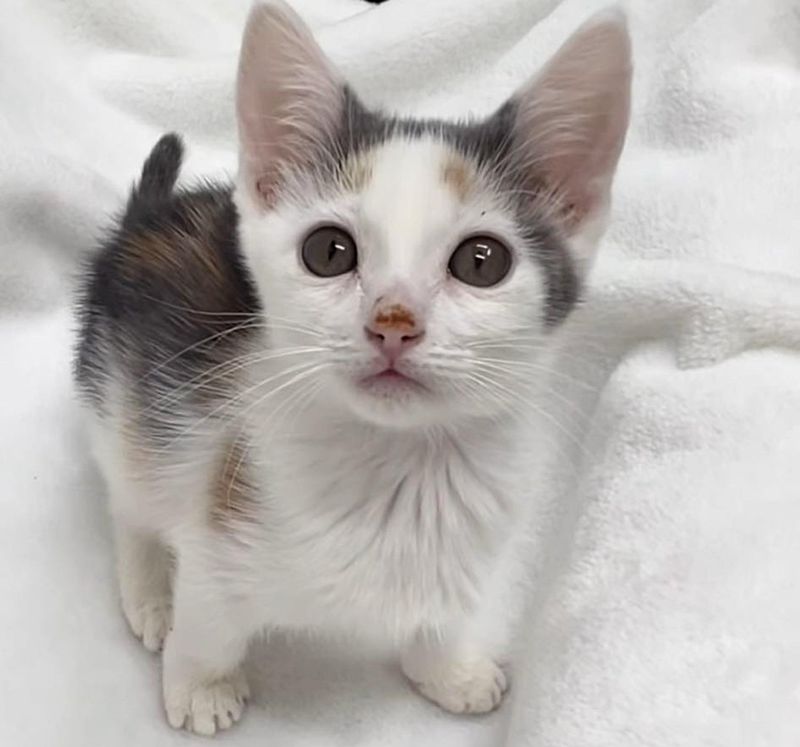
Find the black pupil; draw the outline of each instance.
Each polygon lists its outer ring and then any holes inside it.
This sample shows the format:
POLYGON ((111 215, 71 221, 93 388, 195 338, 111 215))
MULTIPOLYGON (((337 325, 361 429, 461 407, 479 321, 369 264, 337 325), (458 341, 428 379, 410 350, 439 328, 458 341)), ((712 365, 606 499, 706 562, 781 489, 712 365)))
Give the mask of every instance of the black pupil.
POLYGON ((346 247, 342 243, 336 239, 332 239, 329 244, 327 256, 328 263, 332 262, 336 256, 338 252, 342 251, 346 251, 346 247))

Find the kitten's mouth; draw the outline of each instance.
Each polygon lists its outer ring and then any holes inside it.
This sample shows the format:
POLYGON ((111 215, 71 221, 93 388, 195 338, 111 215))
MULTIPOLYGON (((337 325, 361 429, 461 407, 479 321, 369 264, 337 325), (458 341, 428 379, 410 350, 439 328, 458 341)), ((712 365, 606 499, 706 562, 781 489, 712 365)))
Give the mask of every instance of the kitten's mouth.
POLYGON ((405 374, 390 366, 380 371, 363 378, 359 381, 359 387, 372 393, 388 395, 399 393, 418 391, 423 391, 427 388, 416 380, 405 374))

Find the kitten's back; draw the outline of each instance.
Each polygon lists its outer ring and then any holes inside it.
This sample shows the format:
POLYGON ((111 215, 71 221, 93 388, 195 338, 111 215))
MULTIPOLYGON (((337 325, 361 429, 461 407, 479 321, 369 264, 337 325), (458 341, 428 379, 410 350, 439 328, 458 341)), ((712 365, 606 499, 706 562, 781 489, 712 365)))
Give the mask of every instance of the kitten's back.
POLYGON ((79 300, 79 340, 75 375, 80 389, 96 407, 102 405, 110 378, 128 374, 139 405, 146 405, 160 384, 174 386, 220 361, 220 355, 239 343, 258 310, 258 303, 239 251, 237 231, 238 216, 228 186, 207 182, 194 189, 175 189, 184 150, 178 135, 168 134, 159 139, 145 162, 139 182, 133 187, 123 215, 91 260, 79 300))

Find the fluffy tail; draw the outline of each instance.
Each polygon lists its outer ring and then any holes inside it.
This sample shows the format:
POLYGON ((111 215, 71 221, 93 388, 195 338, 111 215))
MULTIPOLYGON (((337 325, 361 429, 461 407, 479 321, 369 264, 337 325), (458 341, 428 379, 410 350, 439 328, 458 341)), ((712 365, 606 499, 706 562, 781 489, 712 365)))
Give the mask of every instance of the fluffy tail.
POLYGON ((142 199, 148 201, 157 201, 165 199, 171 195, 176 183, 182 162, 184 149, 181 137, 175 133, 168 133, 160 138, 144 163, 140 181, 133 194, 134 199, 142 199))

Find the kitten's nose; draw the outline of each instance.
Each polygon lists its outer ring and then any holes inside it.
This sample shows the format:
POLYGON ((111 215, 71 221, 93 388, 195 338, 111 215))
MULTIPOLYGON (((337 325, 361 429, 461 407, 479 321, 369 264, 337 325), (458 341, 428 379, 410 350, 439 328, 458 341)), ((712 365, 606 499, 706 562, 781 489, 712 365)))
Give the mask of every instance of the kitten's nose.
POLYGON ((424 335, 424 329, 418 320, 418 316, 406 304, 379 301, 374 308, 371 319, 365 327, 365 333, 368 339, 392 362, 420 341, 424 335))

